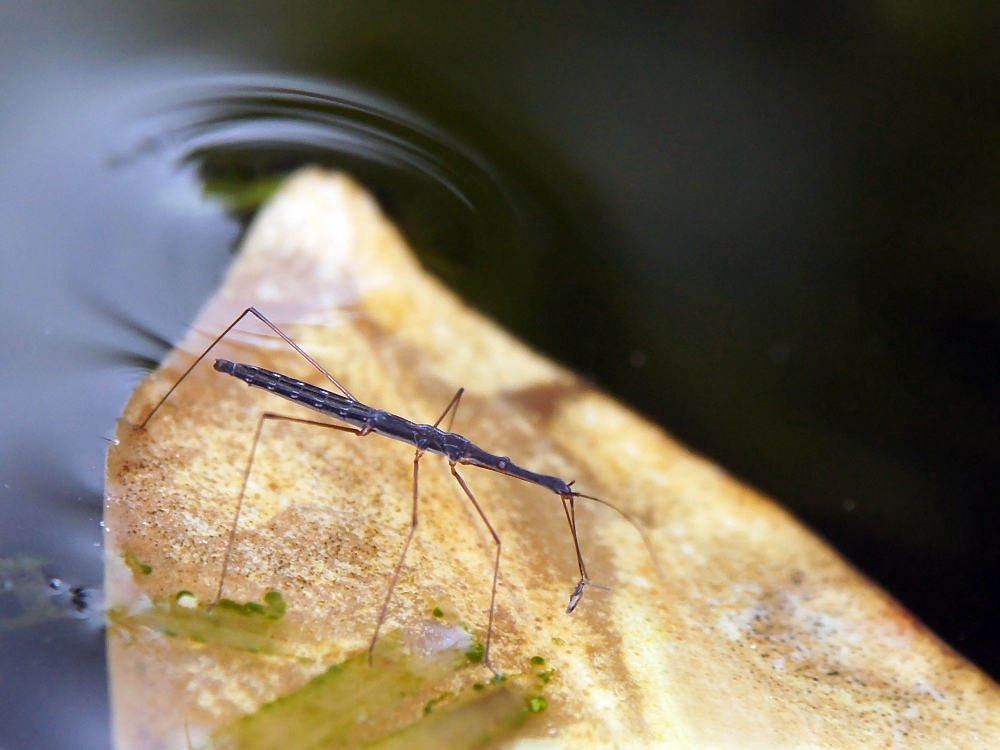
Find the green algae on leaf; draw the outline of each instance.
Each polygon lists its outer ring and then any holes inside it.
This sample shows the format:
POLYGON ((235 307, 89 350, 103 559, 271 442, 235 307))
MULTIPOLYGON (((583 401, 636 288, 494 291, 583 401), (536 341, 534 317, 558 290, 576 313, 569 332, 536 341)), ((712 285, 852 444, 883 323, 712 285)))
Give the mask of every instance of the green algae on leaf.
POLYGON ((181 590, 168 602, 154 602, 150 608, 131 613, 116 609, 109 612, 109 620, 122 627, 145 626, 170 637, 185 638, 197 642, 214 644, 256 653, 283 653, 280 642, 275 638, 277 627, 286 610, 285 603, 279 592, 269 592, 264 598, 264 604, 249 602, 242 604, 224 598, 213 608, 198 602, 191 592, 181 590))
POLYGON ((477 640, 471 648, 464 653, 469 662, 474 663, 478 663, 482 662, 485 656, 485 647, 483 643, 477 640))
POLYGON ((449 699, 452 695, 449 691, 441 695, 434 698, 427 702, 424 707, 424 714, 429 714, 433 711, 435 706, 449 699))
POLYGON ((140 561, 135 555, 130 552, 125 552, 122 557, 124 562, 128 568, 132 570, 133 574, 137 576, 148 576, 153 572, 153 568, 149 565, 140 561))
POLYGON ((536 713, 546 710, 548 706, 548 704, 545 698, 540 696, 533 696, 527 700, 527 707, 531 712, 536 713))
MULTIPOLYGON (((548 684, 555 674, 555 669, 550 668, 550 669, 540 671, 535 674, 539 681, 538 686, 538 690, 543 690, 545 685, 548 684)), ((528 661, 532 667, 543 667, 545 664, 545 660, 543 657, 535 655, 528 661)))
POLYGON ((286 612, 287 607, 280 592, 270 590, 264 597, 264 605, 251 601, 242 604, 226 598, 221 599, 217 606, 221 609, 230 611, 240 615, 249 616, 260 615, 272 620, 280 620, 286 612))

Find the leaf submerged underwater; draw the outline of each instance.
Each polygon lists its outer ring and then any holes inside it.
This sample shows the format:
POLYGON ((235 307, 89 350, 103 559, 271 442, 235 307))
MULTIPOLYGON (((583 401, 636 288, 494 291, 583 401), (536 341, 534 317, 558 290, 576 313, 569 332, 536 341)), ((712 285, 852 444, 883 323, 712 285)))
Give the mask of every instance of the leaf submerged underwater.
POLYGON ((468 663, 461 652, 453 649, 431 656, 401 650, 398 637, 389 636, 378 643, 371 668, 365 651, 340 664, 335 665, 300 689, 282 697, 214 733, 212 746, 250 750, 308 750, 312 748, 400 748, 436 750, 473 748, 523 725, 541 696, 533 695, 545 685, 541 680, 533 684, 528 675, 468 685, 457 694, 442 689, 457 670, 468 663))
POLYGON ((217 297, 209 303, 183 347, 132 396, 124 419, 138 423, 199 352, 245 308, 255 304, 364 402, 420 422, 432 423, 460 385, 467 389, 454 429, 487 449, 617 504, 643 521, 663 577, 633 527, 605 507, 580 505, 578 525, 591 577, 611 591, 590 590, 572 616, 564 613, 576 579, 573 547, 558 498, 536 487, 468 468, 463 474, 504 542, 491 660, 502 673, 527 676, 491 686, 489 670, 472 659, 485 635, 494 547, 480 520, 437 457, 425 456, 420 469, 420 523, 382 632, 399 632, 405 655, 454 653, 462 668, 391 695, 415 661, 362 662, 387 586, 409 528, 413 449, 372 435, 361 439, 299 424, 269 424, 262 436, 235 538, 224 595, 234 604, 209 613, 255 428, 264 410, 311 418, 296 407, 211 370, 214 356, 249 362, 321 385, 322 379, 282 343, 251 325, 219 347, 177 390, 144 431, 122 424, 108 456, 105 523, 108 529, 107 592, 113 615, 107 639, 118 750, 173 748, 200 747, 339 747, 351 742, 383 747, 467 747, 538 740, 550 747, 969 747, 1000 747, 1000 694, 996 685, 946 646, 781 509, 578 379, 536 355, 467 307, 422 270, 372 198, 344 176, 313 169, 294 175, 258 215, 217 297), (294 716, 306 739, 299 742, 274 717, 294 716), (264 596, 278 591, 285 606, 280 615, 264 596))

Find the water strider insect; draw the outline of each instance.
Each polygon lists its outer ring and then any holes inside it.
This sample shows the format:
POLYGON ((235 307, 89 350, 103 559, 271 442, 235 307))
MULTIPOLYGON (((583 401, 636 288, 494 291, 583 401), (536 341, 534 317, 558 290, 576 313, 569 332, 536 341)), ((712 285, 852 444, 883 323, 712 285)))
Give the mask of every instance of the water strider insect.
POLYGON ((460 388, 434 425, 414 423, 404 418, 362 403, 263 314, 251 306, 235 319, 186 370, 137 427, 143 429, 180 384, 221 340, 248 315, 255 316, 327 378, 343 395, 256 366, 219 359, 213 364, 216 370, 342 422, 347 426, 266 412, 260 416, 244 472, 213 607, 221 598, 242 505, 258 444, 265 424, 270 420, 279 420, 348 432, 361 437, 375 433, 416 447, 413 466, 412 518, 409 533, 393 573, 381 607, 369 648, 369 663, 418 523, 419 460, 427 452, 443 456, 448 460, 451 473, 488 529, 496 546, 489 616, 483 662, 493 671, 490 654, 502 543, 499 536, 457 467, 463 465, 481 468, 530 483, 551 491, 560 497, 573 540, 580 579, 570 597, 566 612, 573 613, 588 587, 603 588, 590 581, 579 544, 575 502, 577 498, 586 498, 613 509, 633 525, 640 534, 657 568, 658 564, 646 533, 629 514, 607 501, 571 489, 574 483, 521 468, 507 457, 488 453, 463 436, 449 431, 465 390, 460 388), (438 427, 450 413, 451 417, 448 432, 438 427))

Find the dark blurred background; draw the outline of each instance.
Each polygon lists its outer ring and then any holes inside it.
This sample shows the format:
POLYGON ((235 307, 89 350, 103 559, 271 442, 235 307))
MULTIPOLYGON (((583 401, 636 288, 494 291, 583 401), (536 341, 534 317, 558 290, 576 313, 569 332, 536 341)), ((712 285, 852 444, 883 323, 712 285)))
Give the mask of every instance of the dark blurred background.
MULTIPOLYGON (((585 375, 742 479, 778 499, 966 656, 1000 677, 1000 507, 1000 225, 1000 6, 990 2, 745 0, 643 4, 396 2, 242 2, 213 3, 2 3, 0 16, 0 559, 32 554, 40 569, 100 599, 103 442, 137 379, 181 333, 216 284, 249 216, 282 174, 307 161, 348 168, 373 188, 432 270, 470 301, 543 351, 585 375)), ((109 741, 99 614, 0 632, 0 749, 104 748, 109 741)), ((16 617, 25 603, 0 596, 0 619, 16 617)))

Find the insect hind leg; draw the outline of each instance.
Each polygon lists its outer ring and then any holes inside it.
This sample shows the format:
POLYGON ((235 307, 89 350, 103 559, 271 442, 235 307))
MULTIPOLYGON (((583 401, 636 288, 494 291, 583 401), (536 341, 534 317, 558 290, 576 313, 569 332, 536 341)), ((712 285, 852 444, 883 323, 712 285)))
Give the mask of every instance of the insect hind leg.
POLYGON ((354 434, 361 437, 367 434, 361 429, 312 420, 287 416, 268 412, 261 415, 254 436, 251 449, 243 475, 232 522, 230 527, 218 585, 215 596, 209 607, 210 612, 221 600, 227 575, 232 551, 235 541, 235 537, 248 483, 260 440, 265 424, 270 421, 282 421, 321 427, 354 434))
POLYGON ((490 654, 495 613, 495 603, 497 591, 499 570, 502 548, 502 543, 498 534, 488 519, 484 511, 465 481, 462 476, 458 473, 455 462, 449 462, 451 473, 469 499, 493 538, 496 548, 487 633, 484 651, 483 662, 498 678, 501 674, 494 668, 490 659, 490 654))
POLYGON ((419 462, 425 451, 419 449, 415 453, 413 464, 413 482, 412 513, 410 530, 396 566, 391 577, 388 589, 377 619, 375 630, 368 649, 368 661, 369 667, 373 666, 373 658, 374 650, 379 634, 387 615, 389 605, 395 588, 399 580, 408 550, 415 535, 418 523, 418 482, 419 462))

